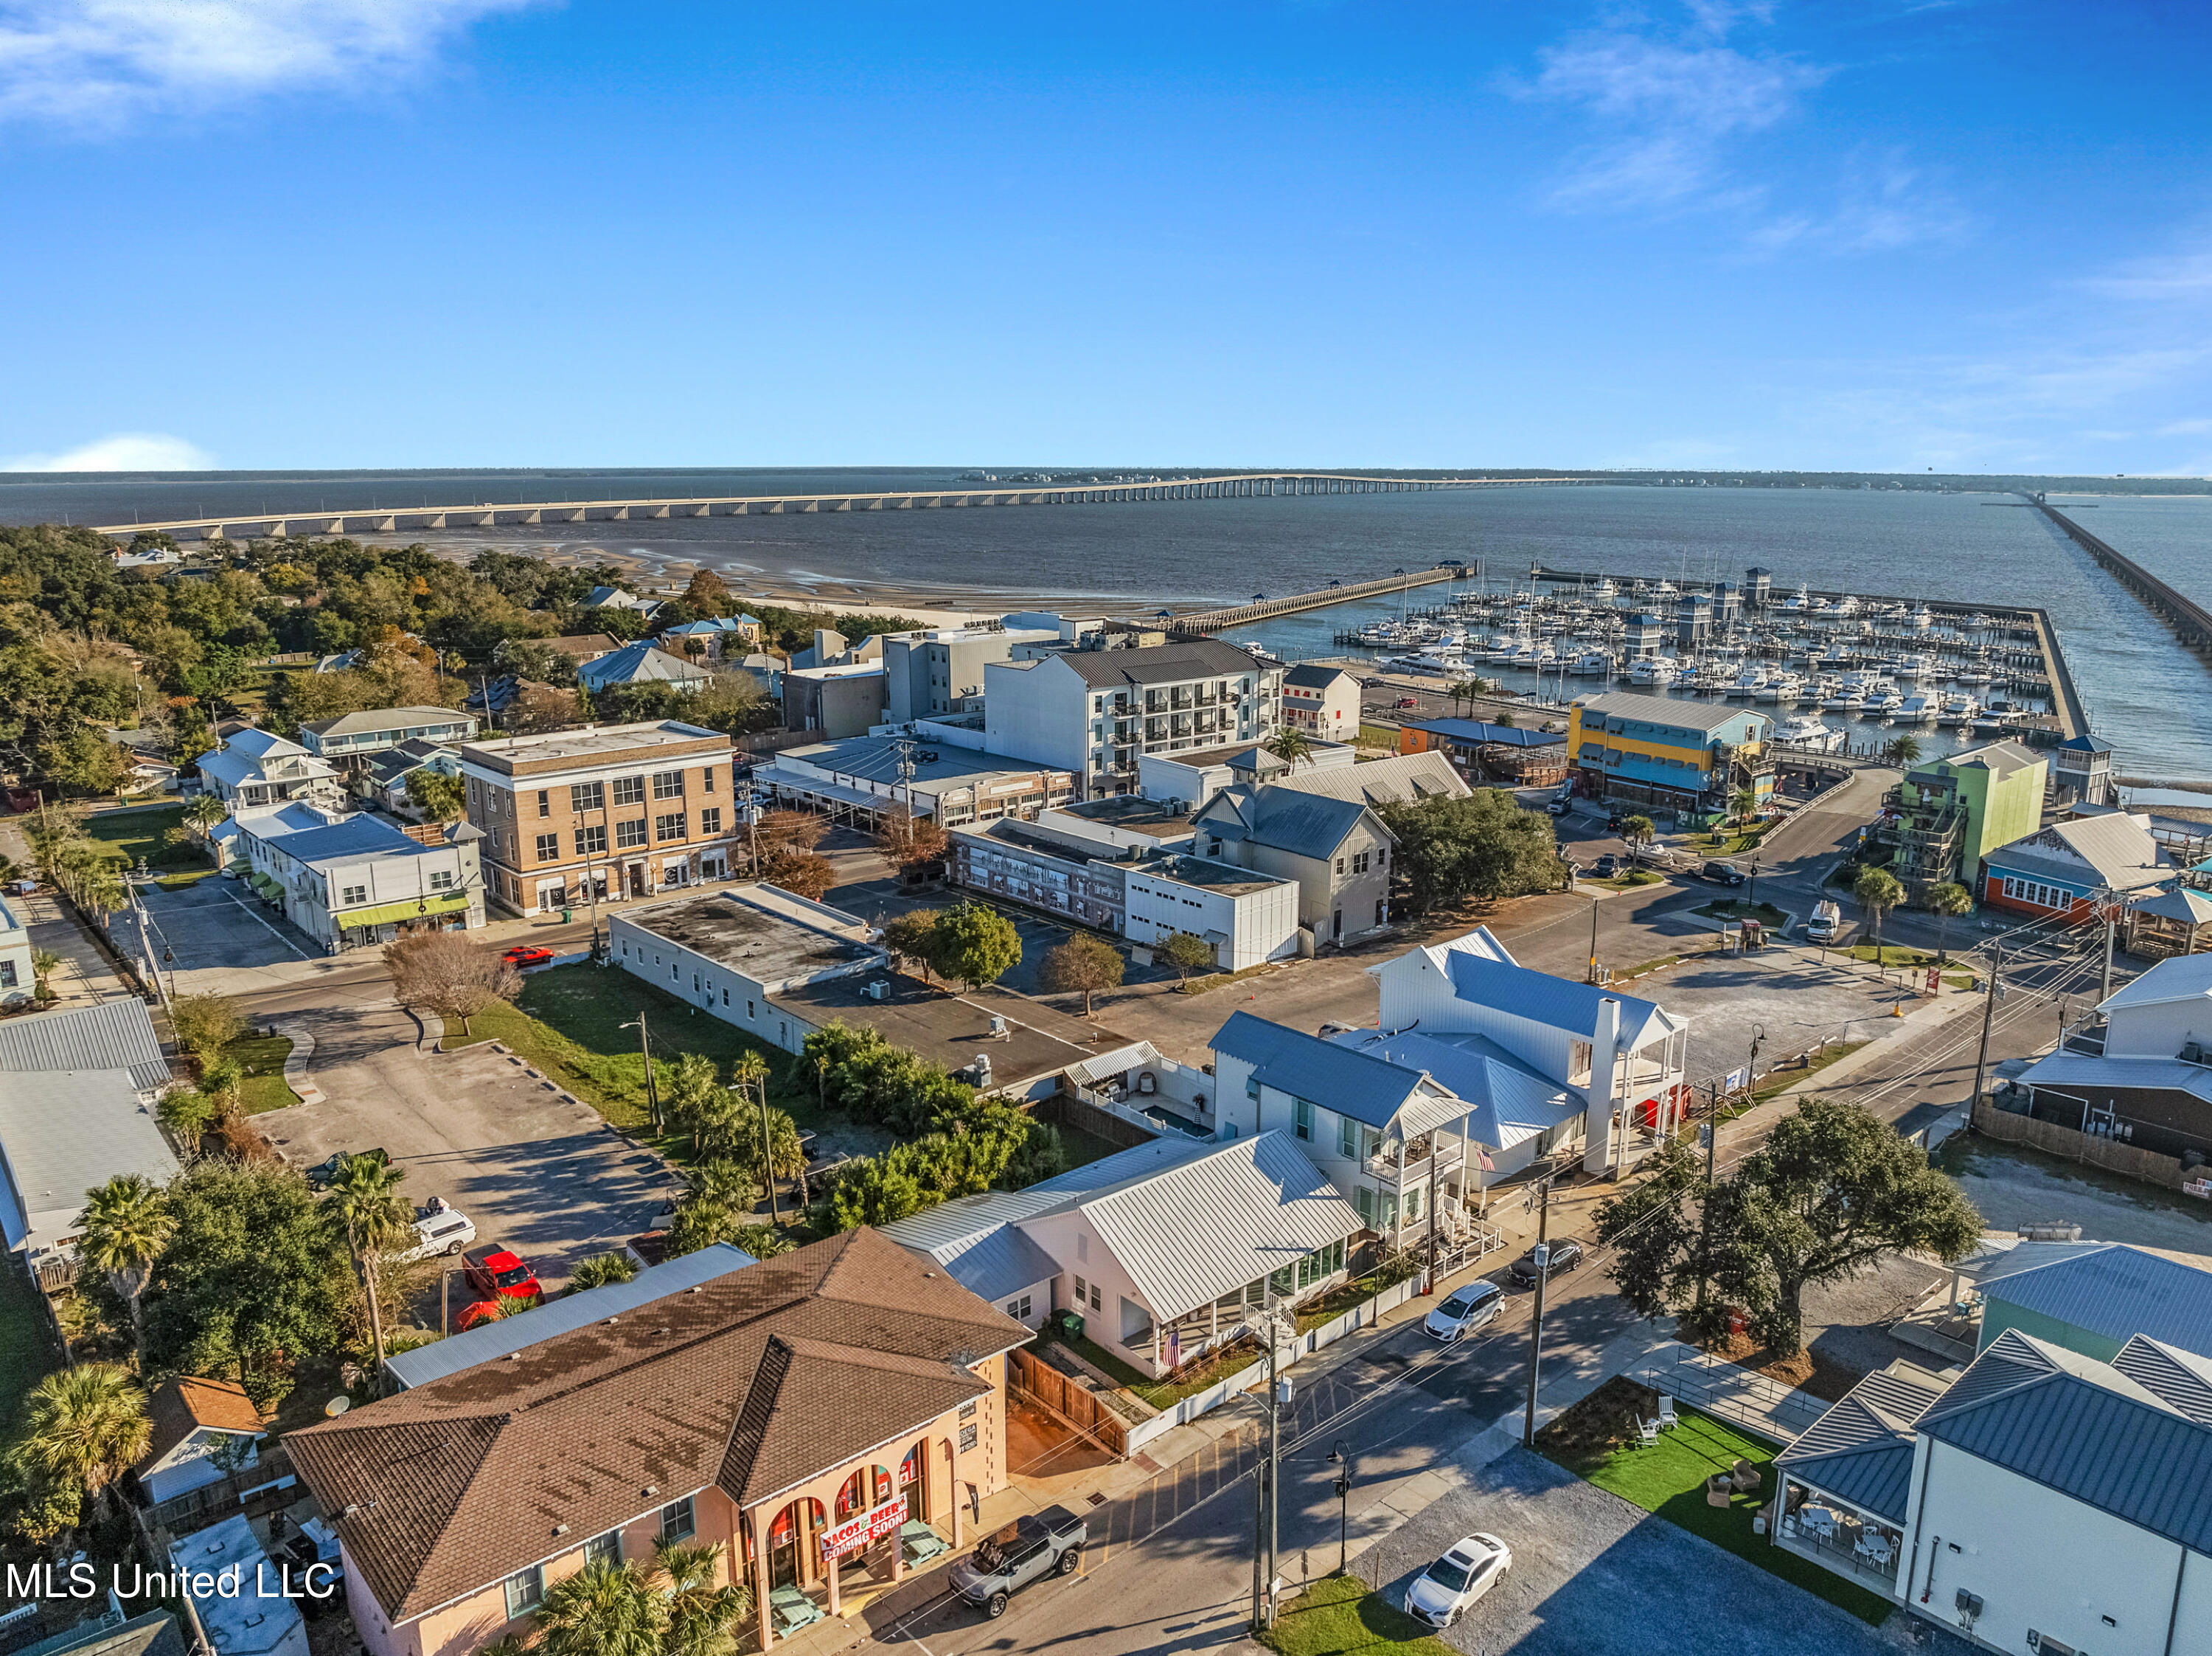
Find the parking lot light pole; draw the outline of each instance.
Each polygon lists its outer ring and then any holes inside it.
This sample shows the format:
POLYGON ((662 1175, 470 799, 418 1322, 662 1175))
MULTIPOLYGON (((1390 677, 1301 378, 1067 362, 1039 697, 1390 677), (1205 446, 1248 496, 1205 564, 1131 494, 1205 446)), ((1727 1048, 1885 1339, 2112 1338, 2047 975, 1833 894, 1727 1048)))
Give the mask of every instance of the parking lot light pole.
POLYGON ((641 1051, 644 1064, 644 1078, 650 1119, 655 1133, 660 1131, 663 1125, 651 1058, 645 1013, 641 1008, 635 1021, 617 1025, 619 1028, 636 1028, 640 1035, 641 1051))
POLYGON ((1347 1440, 1337 1439, 1326 1459, 1340 1468, 1334 1489, 1340 1499, 1340 1546, 1339 1574, 1345 1573, 1348 1563, 1348 1495, 1352 1485, 1352 1450, 1347 1440))

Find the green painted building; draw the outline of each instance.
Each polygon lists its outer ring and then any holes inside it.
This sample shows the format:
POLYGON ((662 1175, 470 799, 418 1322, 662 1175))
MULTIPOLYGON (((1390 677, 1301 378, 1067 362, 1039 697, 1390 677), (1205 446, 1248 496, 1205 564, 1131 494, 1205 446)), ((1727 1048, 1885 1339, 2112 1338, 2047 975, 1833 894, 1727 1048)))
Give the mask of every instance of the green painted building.
POLYGON ((2138 1333, 2201 1356, 2212 1356, 2212 1274, 2123 1244, 2022 1245, 2020 1251, 2041 1262, 2010 1274, 1982 1277, 1978 1354, 2008 1328, 2108 1364, 2129 1339, 2138 1333))
POLYGON ((1899 846, 1893 869, 1917 903, 1933 885, 1954 881, 1978 893, 1982 859, 1992 851, 2036 832, 2040 826, 2048 773, 2048 761, 2014 740, 2001 740, 1922 764, 1906 773, 1899 792, 1899 846))

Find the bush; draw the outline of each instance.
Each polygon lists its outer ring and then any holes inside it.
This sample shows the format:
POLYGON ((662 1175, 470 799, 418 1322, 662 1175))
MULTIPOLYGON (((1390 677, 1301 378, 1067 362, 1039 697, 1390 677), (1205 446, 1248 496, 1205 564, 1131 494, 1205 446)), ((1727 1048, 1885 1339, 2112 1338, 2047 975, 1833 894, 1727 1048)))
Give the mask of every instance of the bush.
POLYGON ((179 1046, 206 1066, 225 1048, 246 1031, 246 1024, 242 1010, 228 998, 212 992, 177 997, 171 1008, 172 1029, 179 1046))

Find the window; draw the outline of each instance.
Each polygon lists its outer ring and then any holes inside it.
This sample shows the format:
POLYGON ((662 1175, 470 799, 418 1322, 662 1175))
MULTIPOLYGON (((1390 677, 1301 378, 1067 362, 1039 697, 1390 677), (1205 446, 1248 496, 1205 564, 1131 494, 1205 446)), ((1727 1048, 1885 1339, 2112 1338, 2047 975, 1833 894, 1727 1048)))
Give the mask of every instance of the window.
POLYGON ((543 1600, 544 1586, 542 1568, 533 1566, 506 1579, 504 1583, 505 1602, 507 1618, 512 1620, 535 1611, 543 1600))
POLYGON ((643 817, 619 822, 616 825, 616 845, 623 849, 645 846, 647 841, 647 823, 643 817))
POLYGON ((1091 1286, 1089 1295, 1089 1307, 1094 1313, 1101 1312, 1103 1308, 1101 1292, 1098 1285, 1094 1281, 1091 1286))
POLYGON ((722 824, 722 812, 720 807, 703 809, 700 815, 699 831, 703 835, 713 835, 720 834, 722 824))
POLYGON ((550 816, 550 792, 546 790, 539 790, 537 793, 538 816, 542 818, 550 816))
POLYGON ((1356 1208, 1364 1228, 1370 1229, 1375 1228, 1375 1193, 1371 1188, 1362 1185, 1356 1191, 1356 1208))
POLYGON ((1079 1275, 1073 1277, 1074 1300, 1077 1305, 1081 1306, 1087 1304, 1087 1287, 1085 1278, 1079 1275))
POLYGON ((715 792, 714 767, 709 766, 702 768, 702 792, 709 793, 715 792))
POLYGON ((1350 1116, 1340 1116, 1338 1119, 1339 1130, 1339 1153, 1346 1158, 1357 1159, 1358 1151, 1358 1125, 1350 1116))
POLYGON ((0 987, 18 987, 18 977, 15 962, 12 960, 0 961, 0 987))
POLYGON ((684 779, 683 771, 656 773, 653 778, 653 797, 657 799, 680 798, 684 795, 684 779))
POLYGON ((1297 1139, 1311 1142, 1315 1136, 1315 1107, 1310 1101, 1302 1098, 1293 1100, 1294 1135, 1297 1139))
POLYGON ((1026 1321, 1032 1313, 1032 1296, 1026 1294, 1006 1303, 1006 1310, 1008 1316, 1018 1320, 1026 1321))
POLYGON ((429 889, 434 891, 448 890, 453 888, 456 877, 452 871, 432 872, 428 879, 429 889))
POLYGON ((596 780, 587 783, 570 785, 571 811, 580 813, 604 810, 605 802, 604 783, 596 780))
POLYGON ((1261 1085, 1255 1073, 1247 1075, 1244 1084, 1245 1095, 1250 1100, 1257 1101, 1261 1095, 1261 1085))
POLYGON ((686 1496, 661 1508, 659 1522, 659 1538, 665 1544, 685 1540, 696 1532, 696 1514, 693 1497, 686 1496))
POLYGON ((1344 857, 1339 856, 1334 859, 1334 870, 1338 876, 1346 873, 1346 860, 1344 857))
POLYGON ((560 842, 558 834, 543 834, 536 836, 536 856, 538 860, 544 861, 557 860, 560 856, 560 842))
POLYGON ((1087 1263, 1089 1257, 1089 1237, 1087 1233, 1079 1233, 1077 1236, 1077 1250, 1079 1262, 1087 1263))
POLYGON ((575 852, 578 856, 604 855, 607 847, 606 830, 604 825, 593 825, 589 827, 580 827, 574 830, 575 852))
POLYGON ((1420 1217, 1421 1188, 1416 1184, 1407 1190, 1405 1198, 1405 1217, 1409 1222, 1417 1220, 1420 1217))
POLYGON ((678 813, 657 816, 655 819, 655 837, 659 841, 680 840, 686 836, 686 815, 681 811, 678 813))
POLYGON ((1356 874, 1364 873, 1368 870, 1370 860, 1370 852, 1364 850, 1353 854, 1352 861, 1352 871, 1356 874))
POLYGON ((585 1544, 585 1557, 586 1568, 598 1562, 618 1566, 622 1561, 622 1534, 618 1528, 591 1538, 585 1544))
POLYGON ((641 804, 644 798, 644 779, 641 775, 617 778, 613 781, 612 801, 617 806, 641 804))
POLYGON ((362 905, 368 901, 368 888, 364 886, 348 886, 342 889, 341 901, 343 905, 349 907, 362 905))

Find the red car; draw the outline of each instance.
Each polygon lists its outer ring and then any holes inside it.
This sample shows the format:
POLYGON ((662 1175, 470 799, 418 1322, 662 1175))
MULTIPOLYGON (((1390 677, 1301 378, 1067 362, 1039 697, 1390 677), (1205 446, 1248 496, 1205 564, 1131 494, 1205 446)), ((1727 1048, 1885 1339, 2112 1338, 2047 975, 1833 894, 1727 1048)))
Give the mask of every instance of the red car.
POLYGON ((1398 699, 1395 704, 1396 708, 1417 708, 1419 705, 1418 698, 1412 696, 1404 696, 1398 699))
POLYGON ((464 1275, 471 1291, 489 1298, 497 1295, 526 1301, 541 1298, 542 1289, 533 1271, 514 1253, 504 1249, 495 1249, 468 1263, 464 1275))
POLYGON ((544 947, 533 945, 519 945, 505 950, 502 958, 505 962, 519 970, 550 964, 555 958, 553 951, 544 947))

